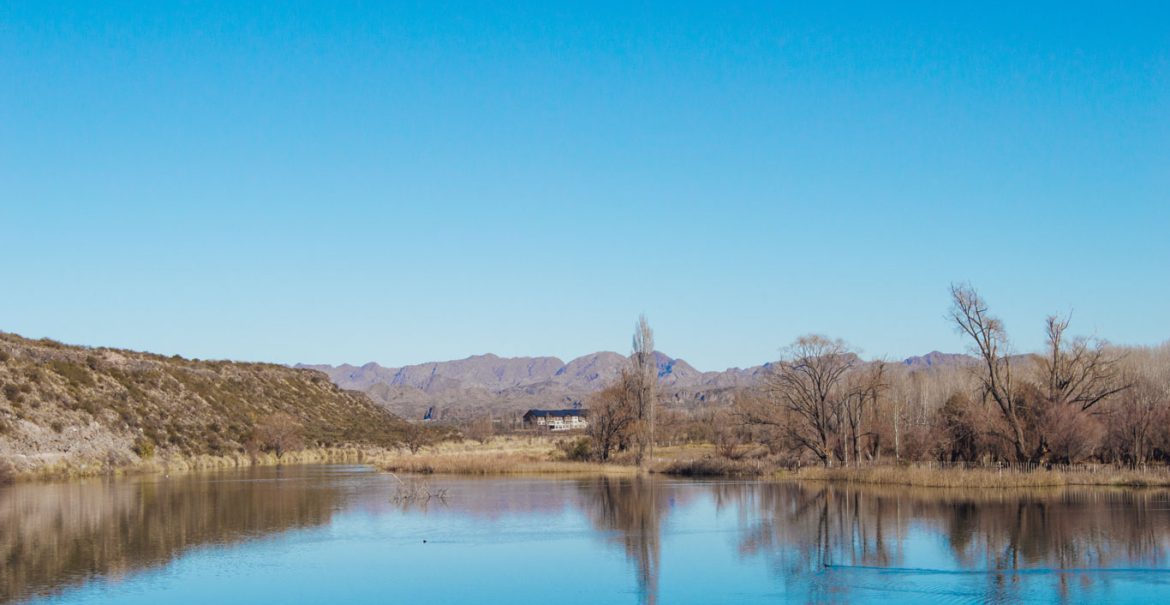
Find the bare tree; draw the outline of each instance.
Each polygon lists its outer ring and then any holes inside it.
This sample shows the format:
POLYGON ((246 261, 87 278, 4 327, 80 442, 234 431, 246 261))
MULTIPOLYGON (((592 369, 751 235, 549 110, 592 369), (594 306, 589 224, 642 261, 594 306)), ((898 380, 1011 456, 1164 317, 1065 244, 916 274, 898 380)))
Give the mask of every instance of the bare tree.
POLYGON ((636 423, 634 397, 637 386, 637 382, 633 373, 626 369, 621 372, 617 380, 594 395, 590 399, 588 432, 592 440, 595 458, 601 462, 607 461, 613 451, 629 440, 631 430, 636 423))
POLYGON ((413 423, 408 423, 403 432, 402 445, 405 445, 412 454, 416 454, 424 447, 432 443, 433 439, 432 433, 425 427, 419 424, 413 423))
POLYGON ((1096 408, 1101 403, 1125 391, 1130 386, 1122 377, 1119 356, 1112 354, 1105 342, 1081 337, 1068 340, 1065 335, 1070 320, 1053 315, 1046 318, 1047 350, 1046 355, 1037 357, 1038 382, 1043 395, 1032 414, 1036 422, 1035 432, 1039 440, 1037 450, 1039 458, 1051 453, 1057 460, 1068 463, 1091 456, 1098 447, 1104 432, 1096 408))
POLYGON ((728 460, 738 460, 746 456, 747 450, 744 446, 752 442, 752 436, 748 427, 743 421, 742 416, 724 410, 713 414, 711 420, 713 424, 713 442, 717 455, 728 460))
POLYGON ((255 426, 255 437, 261 447, 274 453, 279 461, 286 452, 300 450, 303 446, 302 435, 303 429, 299 422, 289 414, 282 412, 277 412, 268 416, 255 426))
POLYGON ((633 344, 631 358, 632 373, 635 381, 633 396, 636 424, 634 437, 636 446, 635 459, 638 466, 643 466, 648 458, 652 458, 655 428, 655 413, 657 394, 658 370, 654 352, 654 340, 653 333, 644 315, 640 315, 633 338, 633 344))
MULTIPOLYGON (((875 362, 862 367, 858 367, 849 373, 842 408, 849 447, 845 451, 845 463, 849 464, 849 455, 851 449, 853 464, 860 465, 862 460, 862 440, 869 435, 871 441, 877 440, 877 433, 867 431, 865 426, 866 416, 876 409, 879 398, 886 387, 884 379, 886 365, 882 362, 875 362)), ((874 448, 866 447, 867 452, 872 452, 881 444, 876 444, 874 448)))
POLYGON ((970 285, 952 284, 951 289, 952 301, 951 318, 959 329, 974 341, 973 351, 980 357, 982 370, 980 374, 984 397, 990 397, 996 404, 1008 428, 1008 437, 1012 444, 1017 461, 1027 461, 1030 457, 1025 444, 1024 426, 1019 407, 1019 394, 1013 379, 1008 339, 1002 321, 989 315, 987 304, 970 285))
POLYGON ((1128 383, 1122 379, 1118 356, 1110 355, 1106 342, 1082 337, 1066 340, 1064 334, 1071 320, 1053 315, 1046 319, 1046 329, 1048 340, 1048 353, 1041 363, 1048 401, 1051 405, 1072 407, 1081 412, 1086 412, 1101 402, 1129 388, 1128 383))
POLYGON ((1165 427, 1170 419, 1170 392, 1162 388, 1148 376, 1143 376, 1134 382, 1132 387, 1124 392, 1110 411, 1107 426, 1106 445, 1115 460, 1134 465, 1146 464, 1160 438, 1164 440, 1165 431, 1158 431, 1158 427, 1165 427))
POLYGON ((836 451, 840 438, 839 431, 844 415, 844 406, 851 394, 845 379, 848 372, 858 364, 858 357, 840 340, 831 340, 821 335, 808 335, 801 337, 787 349, 785 359, 776 365, 768 379, 768 389, 776 402, 794 416, 794 422, 785 423, 788 438, 798 447, 812 453, 824 466, 831 466, 837 457, 836 451))
POLYGON ((486 414, 475 419, 468 426, 466 433, 467 437, 485 445, 494 436, 494 422, 490 414, 486 414))

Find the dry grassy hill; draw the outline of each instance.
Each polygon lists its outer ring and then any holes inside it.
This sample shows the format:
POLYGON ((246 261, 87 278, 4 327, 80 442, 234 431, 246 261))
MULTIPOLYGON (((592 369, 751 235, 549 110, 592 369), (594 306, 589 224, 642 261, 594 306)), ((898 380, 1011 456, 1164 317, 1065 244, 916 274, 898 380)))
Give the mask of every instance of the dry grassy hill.
POLYGON ((49 340, 32 340, 0 332, 0 456, 25 469, 69 459, 100 460, 113 465, 131 464, 154 455, 225 455, 243 452, 255 425, 278 411, 292 416, 303 428, 304 443, 311 446, 366 445, 392 445, 398 442, 406 423, 373 403, 363 394, 338 388, 321 372, 270 364, 191 360, 123 350, 70 346, 49 340))

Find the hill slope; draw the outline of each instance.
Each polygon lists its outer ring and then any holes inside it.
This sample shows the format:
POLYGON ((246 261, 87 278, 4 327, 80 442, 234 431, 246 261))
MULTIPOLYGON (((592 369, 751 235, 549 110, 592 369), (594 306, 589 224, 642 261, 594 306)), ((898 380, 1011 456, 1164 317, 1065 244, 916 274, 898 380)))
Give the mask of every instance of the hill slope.
POLYGON ((27 467, 69 458, 101 460, 120 465, 137 461, 144 450, 185 455, 241 453, 256 423, 275 412, 289 413, 303 428, 304 441, 310 445, 371 444, 389 445, 397 442, 405 423, 372 402, 364 394, 340 389, 320 372, 271 364, 190 360, 122 350, 69 346, 47 340, 32 340, 0 332, 0 455, 27 467))

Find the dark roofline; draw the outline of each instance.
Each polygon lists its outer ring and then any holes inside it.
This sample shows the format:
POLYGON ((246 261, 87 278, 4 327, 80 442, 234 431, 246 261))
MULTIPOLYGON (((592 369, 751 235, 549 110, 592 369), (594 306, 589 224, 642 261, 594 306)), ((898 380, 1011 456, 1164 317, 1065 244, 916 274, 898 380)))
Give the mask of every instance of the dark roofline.
POLYGON ((580 416, 587 416, 587 409, 560 409, 552 410, 530 409, 523 417, 557 417, 580 416))

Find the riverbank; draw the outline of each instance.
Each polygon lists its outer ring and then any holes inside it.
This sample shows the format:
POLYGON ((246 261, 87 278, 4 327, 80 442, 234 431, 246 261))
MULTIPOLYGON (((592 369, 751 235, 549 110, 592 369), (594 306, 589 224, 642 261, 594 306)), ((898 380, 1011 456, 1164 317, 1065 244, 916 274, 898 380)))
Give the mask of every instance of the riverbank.
POLYGON ((398 451, 389 454, 375 465, 383 470, 399 473, 477 475, 560 474, 585 474, 632 475, 638 472, 637 467, 619 462, 601 463, 571 459, 572 439, 552 439, 543 436, 495 437, 485 443, 469 441, 440 443, 416 453, 398 451))
POLYGON ((57 481, 100 476, 119 476, 156 473, 168 474, 185 472, 242 468, 254 466, 276 466, 282 464, 324 464, 337 463, 376 464, 393 456, 389 450, 375 447, 337 447, 333 448, 312 448, 286 453, 280 457, 270 453, 186 456, 167 454, 128 464, 114 464, 101 460, 73 457, 37 458, 14 456, 5 460, 8 465, 0 477, 0 482, 57 481))
POLYGON ((371 446, 359 447, 314 448, 285 453, 280 459, 271 453, 185 456, 165 454, 128 464, 114 464, 107 461, 73 457, 23 459, 19 456, 7 459, 7 467, 0 466, 0 484, 15 481, 56 481, 99 476, 118 476, 155 473, 172 473, 292 464, 362 463, 394 473, 488 476, 519 475, 587 475, 632 476, 642 473, 698 478, 756 478, 776 480, 934 488, 992 489, 1009 488, 1044 488, 1074 486, 1135 487, 1170 487, 1170 468, 1154 467, 1138 471, 1107 467, 1081 467, 1071 470, 966 469, 911 466, 886 466, 838 468, 808 467, 795 470, 784 470, 766 458, 727 459, 716 455, 713 445, 687 445, 656 448, 652 463, 640 470, 627 451, 605 464, 575 459, 574 438, 539 436, 499 436, 482 443, 473 441, 445 442, 428 446, 414 454, 403 448, 393 450, 371 446))
POLYGON ((393 452, 377 464, 381 469, 393 472, 425 474, 492 475, 545 474, 581 474, 634 475, 645 472, 686 477, 759 477, 774 468, 760 460, 728 460, 715 456, 713 445, 682 445, 656 448, 652 461, 643 469, 637 468, 630 452, 618 453, 610 462, 602 463, 575 459, 574 440, 570 438, 554 438, 546 436, 505 436, 494 438, 485 443, 468 441, 443 443, 416 453, 393 452))
POLYGON ((1170 469, 1160 468, 1141 470, 1129 470, 1104 467, 1094 470, 1036 470, 1026 471, 1007 469, 947 469, 886 466, 888 467, 832 468, 811 467, 792 471, 778 471, 773 474, 774 478, 791 480, 939 488, 993 489, 1000 488, 1031 488, 1077 486, 1139 487, 1170 487, 1170 469))
POLYGON ((1078 467, 1072 470, 1035 470, 921 467, 917 466, 880 466, 853 468, 808 467, 796 470, 783 469, 774 462, 762 457, 733 460, 718 456, 711 445, 670 446, 657 448, 652 462, 643 470, 638 469, 628 455, 621 455, 605 464, 575 460, 570 457, 571 440, 564 438, 507 436, 494 438, 485 443, 467 441, 458 443, 451 442, 429 447, 418 453, 391 452, 374 464, 383 470, 402 473, 467 475, 578 474, 633 475, 642 472, 692 478, 757 478, 792 481, 810 481, 933 488, 970 488, 977 489, 1062 487, 1067 486, 1145 487, 1170 487, 1170 468, 1154 467, 1142 470, 1131 470, 1108 467, 1078 467))

